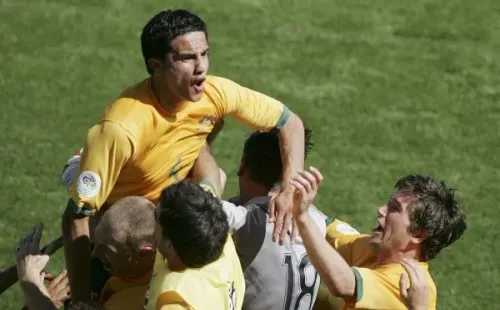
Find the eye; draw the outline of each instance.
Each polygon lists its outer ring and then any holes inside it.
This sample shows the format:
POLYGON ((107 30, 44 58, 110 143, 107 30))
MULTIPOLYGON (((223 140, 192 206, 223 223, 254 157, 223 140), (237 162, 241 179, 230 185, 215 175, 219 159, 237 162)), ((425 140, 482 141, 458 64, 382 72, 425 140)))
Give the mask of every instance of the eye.
POLYGON ((192 60, 196 58, 196 55, 186 54, 184 54, 179 56, 179 60, 184 61, 182 62, 187 62, 192 60))

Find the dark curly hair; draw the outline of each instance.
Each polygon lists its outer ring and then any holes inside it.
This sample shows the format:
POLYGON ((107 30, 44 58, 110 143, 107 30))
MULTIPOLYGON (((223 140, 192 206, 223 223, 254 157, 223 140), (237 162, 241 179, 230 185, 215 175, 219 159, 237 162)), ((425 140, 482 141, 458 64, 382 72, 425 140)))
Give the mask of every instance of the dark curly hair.
MULTIPOLYGON (((252 133, 246 141, 245 140, 243 155, 243 161, 249 172, 250 178, 254 181, 264 185, 270 189, 281 182, 283 168, 280 147, 278 131, 276 128, 268 132, 257 131, 252 133)), ((304 126, 305 136, 305 144, 304 155, 306 159, 313 146, 312 137, 312 130, 304 126)))
POLYGON ((400 179, 395 186, 397 192, 401 192, 413 196, 414 200, 409 207, 410 223, 409 232, 423 231, 428 235, 423 242, 423 247, 422 252, 424 260, 428 261, 436 257, 439 252, 459 239, 466 229, 466 217, 455 197, 455 190, 447 186, 444 181, 428 176, 417 175, 413 174, 400 179))
POLYGON ((142 52, 148 74, 152 74, 152 71, 148 64, 148 60, 152 58, 157 59, 163 62, 167 53, 171 50, 171 41, 177 37, 186 34, 199 31, 204 32, 208 39, 207 27, 204 21, 198 16, 186 10, 179 9, 181 10, 172 10, 162 11, 155 15, 144 27, 141 36, 141 44, 142 52))
POLYGON ((157 215, 157 220, 161 227, 163 237, 170 240, 176 252, 183 264, 190 268, 199 268, 213 262, 219 258, 223 251, 224 246, 229 236, 229 226, 227 216, 222 207, 221 201, 200 186, 187 179, 172 185, 163 190, 161 195, 159 209, 157 215))

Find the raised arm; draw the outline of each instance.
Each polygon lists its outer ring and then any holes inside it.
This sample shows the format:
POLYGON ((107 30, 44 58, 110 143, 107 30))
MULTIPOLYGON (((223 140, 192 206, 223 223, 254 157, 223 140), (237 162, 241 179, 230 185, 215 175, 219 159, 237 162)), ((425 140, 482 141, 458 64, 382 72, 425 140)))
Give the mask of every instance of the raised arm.
MULTIPOLYGON (((18 281, 18 276, 17 272, 16 265, 13 265, 0 273, 0 294, 1 294, 13 285, 18 281)), ((42 247, 41 253, 47 255, 52 255, 56 251, 60 249, 63 245, 63 240, 61 236, 51 242, 43 248, 42 247)))
MULTIPOLYGON (((215 191, 217 196, 221 198, 226 179, 225 173, 219 168, 215 160, 211 154, 209 148, 206 144, 202 149, 198 158, 195 163, 191 172, 191 178, 194 183, 199 183, 201 186, 210 191, 215 191)), ((228 218, 230 233, 232 234, 240 228, 244 224, 247 213, 246 208, 231 203, 226 201, 222 201, 222 206, 228 218)))
POLYGON ((203 186, 212 186, 215 193, 218 197, 222 196, 225 185, 226 180, 226 176, 224 172, 220 169, 210 151, 210 147, 206 143, 202 148, 198 157, 190 173, 190 177, 193 182, 200 184, 203 186))
POLYGON ((62 218, 62 228, 64 240, 64 251, 73 301, 86 301, 90 299, 90 245, 89 216, 93 216, 106 200, 114 185, 121 169, 133 155, 134 147, 133 141, 128 133, 120 125, 110 122, 105 122, 92 127, 87 134, 78 175, 70 190, 71 195, 62 218))
POLYGON ((43 282, 43 271, 49 259, 49 256, 40 252, 39 248, 39 244, 43 230, 43 224, 40 223, 33 226, 25 237, 21 238, 15 252, 16 256, 16 269, 19 277, 20 285, 24 295, 27 309, 53 310, 57 309, 53 303, 48 292, 43 282))
POLYGON ((298 174, 292 179, 291 184, 297 192, 294 199, 293 208, 294 215, 300 235, 312 263, 331 294, 345 299, 349 299, 355 297, 356 281, 354 272, 340 254, 330 246, 315 223, 307 210, 311 204, 317 193, 318 186, 321 182, 323 178, 320 172, 314 168, 309 171, 304 171, 298 174))
MULTIPOLYGON (((215 78, 209 82, 215 91, 219 107, 219 116, 232 115, 238 120, 254 129, 266 131, 276 128, 279 132, 281 153, 283 165, 283 172, 282 179, 284 186, 281 193, 270 203, 269 210, 270 220, 276 222, 273 234, 273 239, 283 241, 292 223, 291 206, 293 191, 288 184, 292 175, 303 169, 304 159, 304 126, 299 117, 288 109, 284 104, 270 97, 223 78, 215 78)), ((296 232, 292 230, 292 242, 295 238, 296 232)))

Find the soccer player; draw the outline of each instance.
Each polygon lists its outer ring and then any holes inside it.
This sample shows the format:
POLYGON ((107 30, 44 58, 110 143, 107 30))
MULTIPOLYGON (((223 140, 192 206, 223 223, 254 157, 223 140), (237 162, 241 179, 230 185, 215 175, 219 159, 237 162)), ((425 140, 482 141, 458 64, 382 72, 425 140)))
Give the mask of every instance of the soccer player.
POLYGON ((166 261, 156 259, 157 266, 151 280, 151 285, 146 302, 146 309, 159 309, 163 310, 184 309, 213 309, 228 310, 241 309, 245 291, 245 282, 242 270, 233 241, 229 234, 228 218, 224 212, 220 200, 212 193, 193 183, 189 180, 185 180, 167 187, 162 193, 160 203, 156 211, 156 224, 155 235, 159 252, 166 261))
MULTIPOLYGON (((284 245, 280 246, 272 241, 273 225, 268 222, 269 214, 269 202, 279 191, 282 184, 281 175, 282 163, 279 146, 279 138, 276 131, 266 132, 255 131, 245 142, 238 172, 240 193, 238 199, 233 200, 236 204, 223 202, 224 209, 228 215, 230 228, 244 273, 246 288, 243 309, 247 310, 274 309, 295 309, 310 310, 314 302, 318 291, 320 280, 318 275, 311 263, 308 255, 299 235, 295 243, 291 243, 289 237, 285 239, 284 245)), ((326 230, 326 225, 323 215, 312 205, 308 210, 311 217, 324 238, 326 230)), ((304 158, 312 148, 311 136, 312 132, 305 128, 305 141, 304 158)))
POLYGON ((440 251, 459 239, 466 229, 465 216, 454 196, 454 192, 442 181, 427 176, 410 175, 399 180, 387 203, 377 209, 377 226, 370 235, 338 233, 335 222, 328 226, 327 239, 324 238, 307 211, 315 196, 323 177, 317 169, 311 167, 311 171, 302 171, 292 178, 291 184, 297 189, 293 208, 294 218, 312 263, 316 268, 329 291, 332 295, 343 298, 343 309, 406 309, 405 296, 401 296, 399 284, 402 273, 406 275, 406 270, 401 264, 410 258, 419 261, 418 265, 424 269, 425 278, 429 284, 428 309, 436 309, 436 288, 428 269, 428 264, 440 251))
MULTIPOLYGON (((275 221, 273 238, 283 240, 292 222, 291 210, 292 192, 288 184, 291 175, 303 167, 303 149, 304 145, 303 126, 301 120, 284 105, 276 100, 224 78, 208 75, 209 60, 206 24, 196 15, 184 10, 169 10, 158 13, 145 25, 141 37, 141 46, 146 68, 150 76, 138 84, 127 89, 107 108, 99 122, 90 128, 85 139, 83 156, 78 178, 71 188, 71 196, 62 219, 62 228, 65 239, 65 256, 72 293, 73 300, 89 300, 90 246, 89 236, 106 207, 123 197, 132 196, 142 196, 157 204, 162 189, 185 178, 212 130, 225 116, 230 115, 254 129, 266 131, 278 128, 281 154, 284 158, 282 176, 284 183, 283 189, 270 206, 270 220, 275 221)), ((292 237, 297 233, 292 228, 292 237)))
POLYGON ((121 199, 111 206, 103 215, 95 229, 95 246, 92 254, 101 260, 105 268, 111 275, 100 292, 96 292, 99 301, 104 304, 107 309, 139 309, 143 307, 144 299, 150 280, 154 263, 156 251, 154 236, 155 218, 154 219, 155 206, 148 200, 142 197, 130 196, 121 199))

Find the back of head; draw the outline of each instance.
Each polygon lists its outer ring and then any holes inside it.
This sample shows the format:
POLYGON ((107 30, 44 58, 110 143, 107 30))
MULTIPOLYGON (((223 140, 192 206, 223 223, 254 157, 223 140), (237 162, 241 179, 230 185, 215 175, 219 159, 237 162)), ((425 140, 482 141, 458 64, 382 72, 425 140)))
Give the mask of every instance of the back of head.
MULTIPOLYGON (((243 154, 243 160, 246 168, 248 169, 250 177, 253 181, 261 184, 270 189, 271 188, 278 183, 281 182, 282 170, 283 172, 278 130, 275 129, 268 132, 257 131, 251 134, 249 138, 245 142, 243 154)), ((311 141, 312 135, 312 130, 304 126, 305 132, 305 144, 304 155, 306 159, 314 143, 311 141)))
POLYGON ((161 227, 162 237, 169 240, 172 244, 177 255, 185 266, 192 268, 197 268, 202 267, 217 260, 220 256, 229 235, 229 229, 227 216, 223 210, 220 200, 215 197, 210 193, 188 180, 184 180, 179 183, 169 186, 162 192, 160 205, 157 215, 157 221, 161 227))
POLYGON ((396 183, 395 187, 398 192, 408 193, 413 196, 415 200, 411 205, 409 212, 410 222, 410 231, 424 231, 427 235, 422 244, 422 253, 424 260, 428 261, 436 257, 439 252, 459 239, 466 229, 466 217, 454 195, 455 190, 449 187, 442 181, 429 176, 415 175, 410 175, 401 179, 396 183))
POLYGON ((147 23, 143 29, 141 37, 141 46, 144 59, 148 73, 152 74, 152 70, 148 66, 148 60, 151 58, 157 59, 163 61, 167 52, 171 51, 171 41, 179 36, 193 32, 199 31, 204 32, 207 36, 207 27, 204 21, 198 16, 186 10, 179 9, 181 10, 172 10, 162 11, 157 14, 147 23))
POLYGON ((125 245, 132 253, 139 251, 144 246, 153 246, 155 243, 154 237, 155 217, 154 219, 155 206, 148 200, 142 197, 133 196, 123 198, 115 203, 105 212, 96 228, 96 238, 100 238, 103 234, 110 233, 119 238, 121 243, 125 245))

